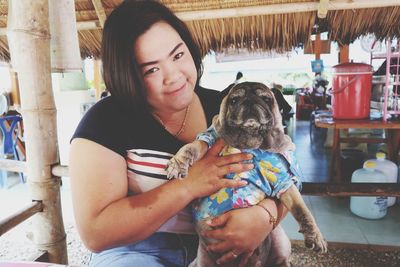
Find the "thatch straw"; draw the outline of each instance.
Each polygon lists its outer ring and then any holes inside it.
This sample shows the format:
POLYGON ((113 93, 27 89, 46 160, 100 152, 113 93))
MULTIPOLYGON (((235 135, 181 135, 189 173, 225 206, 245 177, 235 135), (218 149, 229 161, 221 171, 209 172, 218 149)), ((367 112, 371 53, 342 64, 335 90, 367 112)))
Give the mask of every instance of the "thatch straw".
POLYGON ((101 44, 101 31, 99 30, 86 30, 84 31, 79 31, 78 37, 79 37, 80 46, 80 50, 82 58, 92 57, 97 59, 100 58, 101 44))
POLYGON ((210 20, 194 21, 186 22, 192 31, 194 37, 198 42, 203 53, 204 54, 211 50, 220 51, 226 47, 247 48, 251 50, 275 50, 281 52, 290 50, 299 44, 307 41, 310 35, 315 19, 315 12, 307 12, 305 13, 277 14, 278 15, 258 16, 210 20))
POLYGON ((5 36, 1 36, 0 39, 0 60, 2 61, 9 62, 10 60, 10 55, 8 47, 7 37, 5 36))
POLYGON ((385 8, 381 8, 350 10, 344 10, 329 12, 327 17, 328 31, 330 32, 331 40, 336 41, 340 44, 350 44, 357 38, 368 33, 373 33, 380 39, 384 39, 388 37, 392 38, 395 37, 400 37, 400 7, 389 7, 385 8))

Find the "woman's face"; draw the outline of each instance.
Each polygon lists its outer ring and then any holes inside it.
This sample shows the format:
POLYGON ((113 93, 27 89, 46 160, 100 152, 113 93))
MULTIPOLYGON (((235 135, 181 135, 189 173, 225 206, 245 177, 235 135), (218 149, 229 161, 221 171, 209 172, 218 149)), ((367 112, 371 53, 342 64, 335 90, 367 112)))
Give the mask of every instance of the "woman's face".
POLYGON ((158 22, 138 38, 134 47, 134 54, 141 71, 147 95, 148 102, 154 111, 172 113, 184 109, 192 101, 193 93, 197 79, 197 71, 192 57, 188 48, 175 29, 165 22, 158 22))

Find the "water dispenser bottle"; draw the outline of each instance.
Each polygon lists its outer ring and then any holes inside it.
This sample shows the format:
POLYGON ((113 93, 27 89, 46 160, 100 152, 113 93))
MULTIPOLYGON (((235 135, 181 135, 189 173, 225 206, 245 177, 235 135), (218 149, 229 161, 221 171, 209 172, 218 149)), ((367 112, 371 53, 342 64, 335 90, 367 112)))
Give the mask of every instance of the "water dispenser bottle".
MULTIPOLYGON (((382 218, 386 215, 387 211, 387 197, 380 197, 372 196, 374 197, 364 196, 359 196, 355 197, 350 197, 350 208, 351 212, 358 216, 368 219, 378 219, 382 218)), ((376 162, 366 161, 363 166, 364 167, 353 172, 352 179, 352 183, 378 183, 387 180, 387 177, 381 172, 375 169, 376 167, 376 162)))
MULTIPOLYGON (((386 159, 386 157, 385 153, 380 152, 376 153, 376 159, 368 160, 369 161, 377 163, 375 169, 382 172, 386 175, 387 179, 386 181, 379 181, 383 183, 385 183, 383 182, 392 183, 397 183, 398 172, 398 168, 396 164, 391 161, 386 159)), ((396 197, 388 197, 388 207, 394 205, 396 201, 396 197)))

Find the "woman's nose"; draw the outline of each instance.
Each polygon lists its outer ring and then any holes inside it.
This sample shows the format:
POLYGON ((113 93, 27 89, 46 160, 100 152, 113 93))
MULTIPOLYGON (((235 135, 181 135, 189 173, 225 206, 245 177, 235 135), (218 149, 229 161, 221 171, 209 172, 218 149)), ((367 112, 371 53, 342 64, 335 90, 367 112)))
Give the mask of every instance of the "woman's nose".
POLYGON ((168 85, 172 84, 178 81, 181 75, 181 72, 180 72, 178 67, 173 63, 172 63, 165 66, 164 71, 164 83, 168 85))

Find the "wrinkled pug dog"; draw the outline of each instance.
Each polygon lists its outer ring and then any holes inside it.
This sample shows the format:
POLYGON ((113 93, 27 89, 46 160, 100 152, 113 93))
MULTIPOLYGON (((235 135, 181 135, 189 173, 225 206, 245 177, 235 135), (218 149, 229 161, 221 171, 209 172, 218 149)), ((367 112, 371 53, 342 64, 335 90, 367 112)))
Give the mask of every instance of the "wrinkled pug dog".
MULTIPOLYGON (((227 211, 238 208, 243 208, 256 205, 266 197, 276 197, 286 206, 300 225, 300 232, 304 234, 305 245, 317 251, 327 252, 327 244, 299 192, 301 186, 299 169, 293 153, 295 147, 290 138, 284 134, 281 117, 277 103, 271 90, 263 84, 254 82, 244 82, 234 86, 222 101, 219 114, 214 117, 212 126, 205 132, 198 135, 195 141, 182 147, 170 161, 167 167, 168 178, 183 178, 187 175, 189 166, 204 156, 208 148, 219 138, 224 138, 226 145, 221 152, 221 156, 242 151, 253 155, 252 162, 256 166, 252 170, 237 174, 229 174, 226 178, 247 180, 248 185, 238 188, 224 188, 212 195, 195 201, 193 205, 193 212, 197 230, 200 236, 200 241, 196 266, 202 266, 206 267, 217 266, 215 262, 220 256, 206 250, 206 245, 216 241, 201 236, 202 231, 211 228, 206 223, 206 221, 227 211)), ((279 253, 279 235, 284 235, 283 230, 278 226, 253 254, 246 266, 266 266, 267 254, 268 250, 279 253)), ((280 265, 289 265, 289 259, 282 260, 280 265)), ((240 259, 228 266, 235 266, 239 263, 240 259)), ((272 224, 275 219, 269 213, 272 224)))

